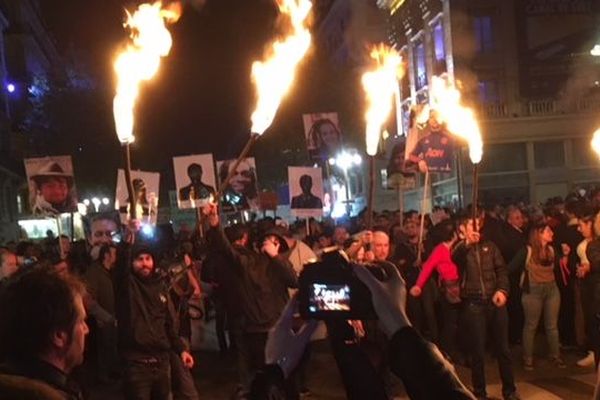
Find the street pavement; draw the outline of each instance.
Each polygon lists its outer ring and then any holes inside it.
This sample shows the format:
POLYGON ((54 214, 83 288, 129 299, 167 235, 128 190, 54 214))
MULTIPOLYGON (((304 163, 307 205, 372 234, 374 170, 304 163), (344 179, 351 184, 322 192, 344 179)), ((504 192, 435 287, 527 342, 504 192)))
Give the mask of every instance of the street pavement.
MULTIPOLYGON (((575 353, 564 353, 567 369, 559 369, 542 359, 537 360, 535 371, 524 371, 520 364, 514 362, 518 390, 524 400, 556 400, 560 399, 579 400, 591 400, 594 388, 595 380, 594 368, 580 368, 575 365, 580 355, 575 353)), ((234 355, 221 356, 214 352, 199 352, 197 356, 198 367, 194 371, 195 379, 201 399, 230 399, 235 389, 236 375, 234 355)), ((314 350, 309 369, 309 387, 312 393, 311 399, 337 400, 346 398, 335 363, 327 344, 323 342, 318 344, 314 350)), ((486 375, 488 383, 488 395, 501 398, 501 386, 496 362, 489 355, 486 364, 486 375)), ((470 386, 470 369, 458 366, 457 372, 466 385, 470 386)), ((394 393, 399 400, 406 398, 399 382, 394 388, 394 393)), ((520 349, 516 346, 513 350, 514 361, 520 359, 520 349)))
MULTIPOLYGON (((593 368, 583 368, 576 366, 576 361, 582 356, 575 352, 563 352, 563 357, 567 365, 566 369, 558 369, 542 357, 545 343, 543 336, 539 335, 536 347, 540 353, 536 359, 534 371, 524 371, 519 361, 521 357, 520 346, 513 347, 513 362, 518 391, 524 400, 553 400, 557 399, 580 400, 588 400, 592 398, 596 378, 593 368)), ((237 379, 235 355, 231 352, 221 355, 217 350, 214 322, 211 321, 206 330, 202 329, 202 333, 193 335, 192 342, 200 343, 204 350, 194 352, 196 364, 193 370, 194 379, 201 399, 222 400, 231 399, 236 387, 237 379)), ((346 398, 335 361, 332 355, 327 340, 315 342, 308 370, 308 384, 312 394, 310 399, 339 400, 346 398)), ((501 387, 497 364, 489 354, 486 360, 486 376, 488 384, 488 395, 501 399, 501 387)), ((120 388, 116 386, 102 386, 93 390, 89 398, 93 400, 121 399, 120 388)), ((407 399, 400 381, 392 380, 392 391, 396 399, 407 399)), ((470 387, 470 369, 458 366, 457 371, 461 379, 466 385, 470 387)))

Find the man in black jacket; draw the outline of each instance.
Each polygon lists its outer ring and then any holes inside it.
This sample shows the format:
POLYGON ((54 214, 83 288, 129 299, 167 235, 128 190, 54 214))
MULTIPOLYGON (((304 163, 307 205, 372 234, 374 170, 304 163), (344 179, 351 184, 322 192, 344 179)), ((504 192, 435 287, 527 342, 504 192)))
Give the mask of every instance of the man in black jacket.
POLYGON ((88 330, 83 300, 85 289, 82 283, 71 275, 61 276, 55 272, 44 268, 39 268, 13 276, 0 290, 0 353, 3 363, 0 367, 0 399, 71 400, 84 399, 80 391, 68 380, 72 369, 82 363, 85 339, 88 330))
POLYGON ((232 327, 232 332, 238 351, 238 364, 240 374, 242 394, 248 393, 250 383, 256 371, 263 366, 265 346, 269 329, 276 323, 289 298, 288 289, 297 287, 297 279, 291 263, 278 252, 287 246, 284 239, 275 234, 265 234, 260 242, 260 252, 248 249, 248 235, 243 235, 233 244, 228 240, 220 226, 217 206, 211 203, 204 207, 204 212, 211 227, 207 233, 207 237, 210 248, 222 255, 227 261, 221 268, 229 268, 238 284, 234 287, 239 291, 240 305, 240 315, 237 328, 232 327))
MULTIPOLYGON (((500 242, 495 244, 500 248, 504 260, 508 265, 513 259, 526 244, 527 240, 523 215, 520 209, 514 206, 507 208, 506 218, 506 222, 503 226, 502 233, 502 238, 500 242)), ((519 273, 509 274, 510 290, 510 296, 508 300, 507 307, 509 318, 509 343, 514 344, 518 344, 522 341, 522 336, 524 320, 524 315, 521 300, 520 277, 519 273)))
POLYGON ((454 260, 459 268, 459 275, 461 283, 461 296, 463 300, 463 320, 466 326, 465 332, 469 332, 469 338, 472 366, 472 383, 475 396, 479 399, 487 399, 484 367, 485 347, 488 331, 493 333, 495 349, 500 371, 504 400, 516 400, 520 398, 516 391, 508 340, 508 315, 505 306, 509 291, 509 284, 507 267, 497 246, 490 241, 481 239, 478 231, 474 228, 472 219, 462 218, 459 224, 460 235, 465 239, 459 244, 454 253, 454 260))
POLYGON ((126 397, 130 399, 169 399, 171 391, 169 352, 178 354, 187 368, 192 368, 194 361, 190 353, 186 351, 184 345, 175 330, 175 322, 169 310, 169 298, 167 288, 162 278, 156 272, 154 256, 149 248, 142 245, 135 245, 132 249, 127 245, 122 249, 126 252, 120 255, 116 270, 115 283, 116 301, 121 355, 124 360, 124 385, 126 397))

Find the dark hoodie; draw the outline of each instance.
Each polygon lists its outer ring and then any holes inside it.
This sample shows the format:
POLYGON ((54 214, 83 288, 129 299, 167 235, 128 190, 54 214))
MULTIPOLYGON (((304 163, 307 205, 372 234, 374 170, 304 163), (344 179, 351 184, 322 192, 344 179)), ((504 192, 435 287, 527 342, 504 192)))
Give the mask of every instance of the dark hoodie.
POLYGON ((124 245, 119 252, 117 266, 115 272, 115 294, 119 332, 119 345, 123 358, 130 360, 152 358, 167 359, 169 351, 173 351, 179 354, 185 349, 183 343, 176 333, 174 320, 169 310, 169 299, 167 286, 163 280, 156 272, 157 264, 155 260, 153 273, 147 278, 137 276, 132 270, 132 261, 140 254, 149 254, 154 258, 152 251, 148 247, 124 245))
MULTIPOLYGON (((267 332, 275 323, 279 317, 289 298, 287 288, 295 288, 297 284, 296 275, 290 262, 282 255, 271 258, 264 254, 239 246, 231 244, 221 228, 212 228, 206 233, 211 250, 220 256, 223 264, 216 268, 226 269, 236 284, 233 288, 238 291, 240 302, 240 317, 243 329, 247 332, 267 332)), ((260 237, 271 235, 280 236, 274 232, 268 232, 260 237)), ((281 238, 282 250, 286 247, 285 240, 281 238)))

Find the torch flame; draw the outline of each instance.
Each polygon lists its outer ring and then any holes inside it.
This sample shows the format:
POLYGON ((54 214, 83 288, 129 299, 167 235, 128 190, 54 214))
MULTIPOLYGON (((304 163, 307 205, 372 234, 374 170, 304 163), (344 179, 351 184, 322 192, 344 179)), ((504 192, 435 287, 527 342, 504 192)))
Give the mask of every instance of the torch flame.
POLYGON ((176 22, 181 14, 181 7, 179 3, 172 3, 164 8, 161 1, 157 1, 152 4, 141 4, 133 14, 127 13, 127 22, 123 25, 131 30, 131 41, 123 52, 118 55, 114 65, 117 76, 117 86, 113 104, 113 111, 117 135, 121 143, 130 143, 134 141, 134 108, 139 92, 140 83, 151 79, 158 70, 161 57, 165 57, 169 52, 172 45, 172 38, 165 24, 176 22))
POLYGON ((600 128, 594 132, 593 137, 591 141, 591 146, 595 153, 600 157, 600 128))
POLYGON ((433 76, 431 86, 431 107, 437 111, 439 116, 440 122, 445 122, 448 130, 453 134, 466 140, 469 147, 469 155, 472 163, 477 164, 481 161, 483 153, 483 143, 480 129, 478 123, 472 110, 466 107, 461 104, 461 92, 452 84, 448 80, 441 77, 433 76))
POLYGON ((264 61, 255 61, 252 66, 252 77, 255 84, 258 98, 256 107, 251 117, 252 123, 252 133, 262 134, 272 123, 282 99, 288 91, 294 79, 296 68, 310 47, 311 36, 306 26, 306 21, 313 4, 308 0, 278 0, 279 10, 282 14, 288 17, 291 23, 291 33, 282 40, 278 40, 272 43, 270 50, 271 57, 264 61))
POLYGON ((365 115, 366 123, 366 150, 368 155, 373 156, 376 154, 382 127, 391 112, 392 106, 392 100, 395 94, 397 84, 397 79, 401 77, 402 72, 401 63, 401 57, 395 50, 384 45, 380 44, 379 46, 374 47, 369 56, 374 59, 376 63, 376 68, 363 74, 362 79, 363 87, 366 93, 368 107, 365 115))

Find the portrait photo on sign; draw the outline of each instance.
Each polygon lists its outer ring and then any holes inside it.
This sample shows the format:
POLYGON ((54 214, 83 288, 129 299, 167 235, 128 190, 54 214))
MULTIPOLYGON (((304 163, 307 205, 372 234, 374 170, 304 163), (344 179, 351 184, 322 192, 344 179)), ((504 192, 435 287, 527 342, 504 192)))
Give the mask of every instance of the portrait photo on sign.
MULTIPOLYGON (((136 218, 143 223, 149 223, 155 226, 157 219, 158 207, 159 185, 160 175, 159 173, 139 171, 131 171, 131 177, 134 195, 136 200, 136 218)), ((118 209, 121 215, 121 219, 125 224, 130 214, 130 206, 124 170, 118 169, 117 184, 115 200, 115 208, 118 209)))
MULTIPOLYGON (((423 160, 430 172, 451 172, 454 160, 454 142, 444 123, 440 122, 439 114, 436 110, 431 110, 426 124, 423 128, 418 130, 418 139, 411 149, 408 145, 416 141, 410 139, 410 133, 407 143, 408 159, 413 162, 418 163, 423 160)), ((416 132, 413 136, 417 136, 416 132)))
POLYGON ((342 143, 342 136, 340 128, 338 114, 336 113, 313 113, 313 114, 303 114, 303 122, 307 147, 310 156, 314 159, 318 159, 327 160, 332 157, 341 149, 342 143))
POLYGON ((389 138, 386 144, 388 162, 386 168, 386 177, 384 189, 399 189, 399 188, 407 190, 413 189, 416 182, 416 172, 418 171, 418 167, 416 163, 407 159, 405 154, 406 150, 406 137, 389 138))
POLYGON ((310 167, 288 167, 288 172, 290 196, 290 207, 292 215, 299 217, 318 217, 323 215, 323 198, 324 192, 323 188, 322 169, 310 167))
POLYGON ((215 177, 214 163, 212 154, 203 154, 201 155, 195 155, 175 157, 173 159, 177 198, 177 203, 180 208, 193 208, 201 206, 207 203, 215 195, 217 187, 215 177))
POLYGON ((25 159, 24 162, 28 183, 29 193, 29 203, 32 214, 37 215, 55 215, 63 213, 77 212, 77 197, 71 156, 52 156, 54 157, 34 158, 25 159))
POLYGON ((85 236, 86 240, 91 248, 118 243, 122 240, 122 228, 120 214, 118 210, 113 210, 111 211, 105 211, 97 213, 86 214, 82 219, 85 236))
MULTIPOLYGON (((221 205, 224 211, 228 212, 259 208, 259 200, 257 184, 257 177, 255 159, 251 157, 243 159, 229 183, 222 191, 221 205)), ((229 172, 233 167, 235 160, 217 161, 218 179, 219 183, 225 180, 229 172)))

